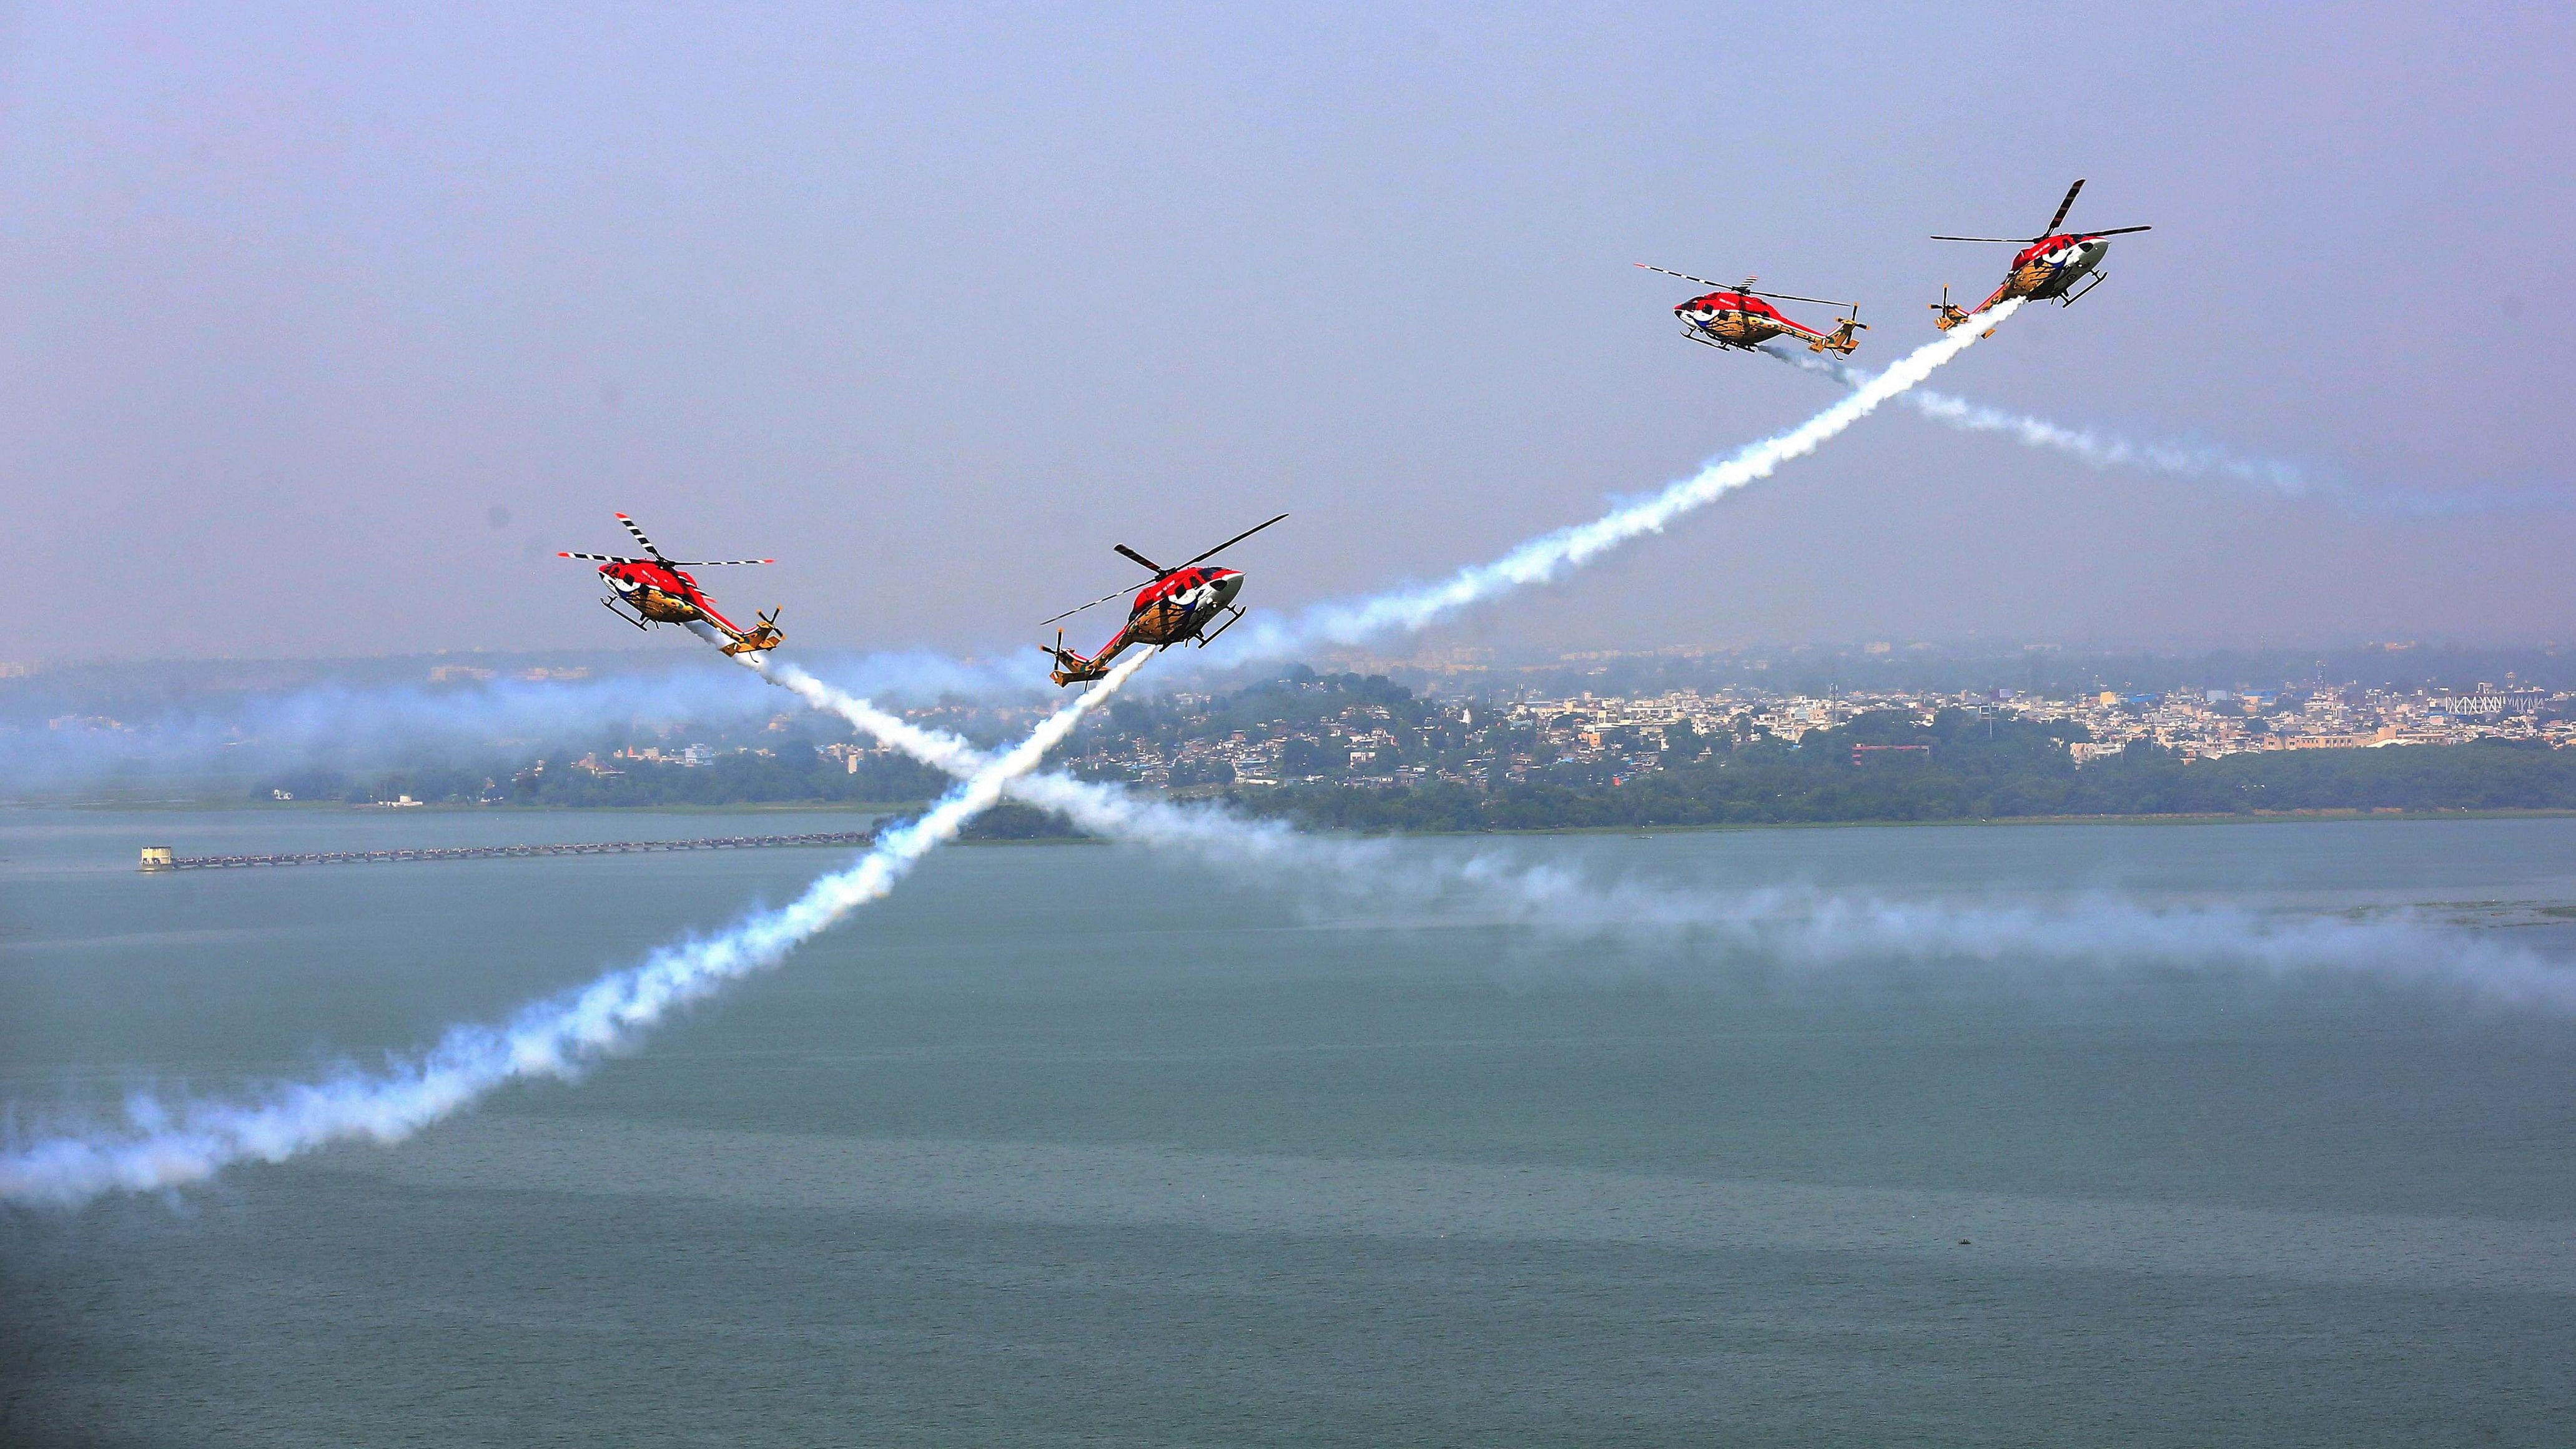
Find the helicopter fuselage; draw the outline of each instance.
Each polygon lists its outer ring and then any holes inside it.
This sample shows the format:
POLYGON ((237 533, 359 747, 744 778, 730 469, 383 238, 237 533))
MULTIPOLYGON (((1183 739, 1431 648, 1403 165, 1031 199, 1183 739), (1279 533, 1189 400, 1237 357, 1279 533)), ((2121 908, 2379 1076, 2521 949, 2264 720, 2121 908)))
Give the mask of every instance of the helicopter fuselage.
POLYGON ((1761 297, 1722 289, 1682 303, 1673 309, 1690 337, 1710 344, 1749 350, 1778 336, 1793 336, 1812 345, 1842 350, 1842 336, 1821 332, 1788 319, 1761 297))
POLYGON ((605 564, 598 570, 616 602, 624 604, 650 622, 684 625, 695 622, 709 622, 737 635, 741 632, 712 608, 712 601, 696 585, 694 579, 683 571, 649 563, 605 564))
POLYGON ((2041 238, 2016 256, 1998 300, 2014 297, 2042 300, 2061 299, 2106 256, 2110 243, 2105 237, 2065 234, 2041 238))
POLYGON ((1214 567, 1188 567, 1150 583, 1135 596, 1126 625, 1089 658, 1059 647, 1049 650, 1059 662, 1051 677, 1060 685, 1102 678, 1113 658, 1132 645, 1166 646, 1211 638, 1208 627, 1230 611, 1245 581, 1241 571, 1214 567))

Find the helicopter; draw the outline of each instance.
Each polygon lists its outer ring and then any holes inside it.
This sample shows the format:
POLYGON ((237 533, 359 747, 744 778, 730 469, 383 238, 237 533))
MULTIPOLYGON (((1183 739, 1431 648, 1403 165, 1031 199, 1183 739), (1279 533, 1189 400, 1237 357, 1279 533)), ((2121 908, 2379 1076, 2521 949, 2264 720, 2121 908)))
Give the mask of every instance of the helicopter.
POLYGON ((784 638, 776 623, 779 609, 757 614, 757 626, 745 631, 716 610, 713 600, 684 569, 702 567, 771 564, 775 559, 755 559, 679 562, 665 558, 633 519, 621 512, 615 515, 643 549, 646 558, 559 551, 559 557, 600 562, 599 572, 611 591, 600 602, 640 630, 655 624, 708 624, 728 637, 722 652, 732 655, 775 649, 784 638))
POLYGON ((1776 336, 1787 335, 1807 341, 1811 352, 1833 351, 1846 357, 1859 345, 1854 332, 1868 328, 1857 320, 1857 305, 1752 289, 1757 276, 1733 287, 1639 262, 1639 268, 1720 289, 1680 304, 1673 309, 1689 339, 1713 346, 1751 351, 1776 336), (1850 315, 1827 334, 1786 318, 1767 299, 1807 302, 1848 310, 1850 315))
POLYGON ((2151 230, 2150 226, 2132 226, 2085 233, 2062 233, 2057 231, 2086 181, 2078 178, 2069 189, 2041 235, 2029 239, 1935 236, 1934 240, 2022 245, 2001 287, 1976 307, 1963 310, 1950 302, 1946 285, 1940 302, 1931 305, 1938 329, 1947 331, 2009 299, 2054 300, 2069 306, 2108 277, 2095 270, 2109 248, 2107 237, 2151 230))
MULTIPOLYGON (((1132 645, 1168 646, 1193 641, 1203 647, 1242 617, 1245 611, 1234 603, 1244 583, 1244 574, 1234 569, 1201 566, 1206 559, 1288 517, 1283 513, 1173 567, 1162 566, 1121 542, 1113 550, 1153 573, 1153 579, 1134 595, 1127 621, 1094 655, 1087 657, 1065 647, 1061 628, 1055 646, 1037 646, 1056 661, 1049 678, 1059 686, 1100 679, 1108 673, 1111 659, 1132 645)), ((1126 594, 1123 588, 1040 623, 1049 625, 1126 594)))

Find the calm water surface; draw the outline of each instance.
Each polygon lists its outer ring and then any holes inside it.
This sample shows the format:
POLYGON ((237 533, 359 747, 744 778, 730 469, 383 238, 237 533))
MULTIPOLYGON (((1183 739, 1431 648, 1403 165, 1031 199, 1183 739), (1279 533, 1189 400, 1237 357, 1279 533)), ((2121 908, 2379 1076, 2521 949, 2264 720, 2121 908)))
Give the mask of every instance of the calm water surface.
MULTIPOLYGON (((1853 964, 1792 976, 1714 940, 1557 935, 1326 902, 1121 848, 994 848, 943 851, 892 898, 576 1084, 516 1087, 411 1142, 238 1171, 186 1197, 0 1216, 0 1442, 34 1444, 2550 1444, 2576 1434, 2576 1021, 2352 981, 2258 981, 2186 969, 2075 973, 1853 964)), ((260 811, 189 813, 0 812, 0 1084, 19 1128, 110 1108, 131 1088, 215 1091, 407 1048, 795 891, 849 852, 811 850, 137 875, 142 843, 194 853, 835 830, 850 816, 260 811)), ((2575 968, 2576 820, 2197 827, 1785 831, 1511 841, 1513 856, 1690 890, 1773 885, 1942 903, 2127 901, 2293 914, 2415 908, 2575 968)), ((1407 853, 1456 857, 1479 843, 1411 842, 1407 853)))

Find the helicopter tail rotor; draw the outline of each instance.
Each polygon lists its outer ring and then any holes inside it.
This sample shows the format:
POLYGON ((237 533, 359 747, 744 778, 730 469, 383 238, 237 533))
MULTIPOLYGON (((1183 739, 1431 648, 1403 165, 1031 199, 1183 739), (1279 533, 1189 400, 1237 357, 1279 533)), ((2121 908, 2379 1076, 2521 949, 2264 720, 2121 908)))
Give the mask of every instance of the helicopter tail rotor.
POLYGON ((1868 330, 1868 324, 1858 322, 1856 304, 1849 316, 1842 320, 1831 333, 1810 343, 1808 350, 1813 353, 1822 353, 1829 350, 1843 356, 1849 356, 1858 347, 1857 331, 1868 330))
POLYGON ((1055 646, 1037 646, 1054 659, 1056 666, 1050 673, 1051 680, 1060 687, 1104 678, 1108 671, 1106 663, 1100 660, 1088 659, 1063 645, 1063 631, 1059 628, 1055 646))
POLYGON ((732 655, 773 650, 783 641, 783 634, 776 622, 778 615, 783 611, 783 607, 757 614, 758 622, 755 627, 738 635, 734 641, 723 646, 722 652, 732 655))

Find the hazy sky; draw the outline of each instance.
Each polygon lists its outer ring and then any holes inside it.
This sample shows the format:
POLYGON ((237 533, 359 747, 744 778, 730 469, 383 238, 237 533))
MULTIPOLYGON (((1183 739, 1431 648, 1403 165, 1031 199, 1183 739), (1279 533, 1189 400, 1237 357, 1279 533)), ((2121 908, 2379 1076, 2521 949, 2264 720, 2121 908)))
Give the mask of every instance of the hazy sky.
POLYGON ((595 581, 552 550, 619 545, 611 510, 635 512, 674 553, 783 559, 709 580, 730 607, 785 603, 791 644, 985 648, 1034 642, 1036 620, 1131 578, 1110 543, 1180 556, 1277 511, 1296 517, 1237 554, 1256 604, 1289 605, 1441 572, 1667 480, 1830 402, 1828 383, 1680 339, 1667 309, 1692 292, 1633 261, 1861 301, 1872 365, 1933 337, 1924 305, 1948 281, 1973 300, 1999 277, 2005 249, 1929 242, 1931 231, 2027 235, 2080 174, 2079 224, 2156 226, 2115 246, 2102 290, 2075 309, 2029 311, 1934 382, 1975 399, 2142 436, 2188 436, 2427 496, 2535 489, 2560 507, 2413 520, 2087 467, 1893 411, 1585 576, 1443 635, 1574 648, 1821 638, 2284 642, 2394 637, 2527 641, 2576 636, 2576 522, 2565 416, 2576 287, 2576 26, 2565 7, 1746 8, 1244 7, 84 6, 18 8, 0 38, 0 478, 21 623, 1 657, 315 654, 640 643, 594 604, 595 581))

